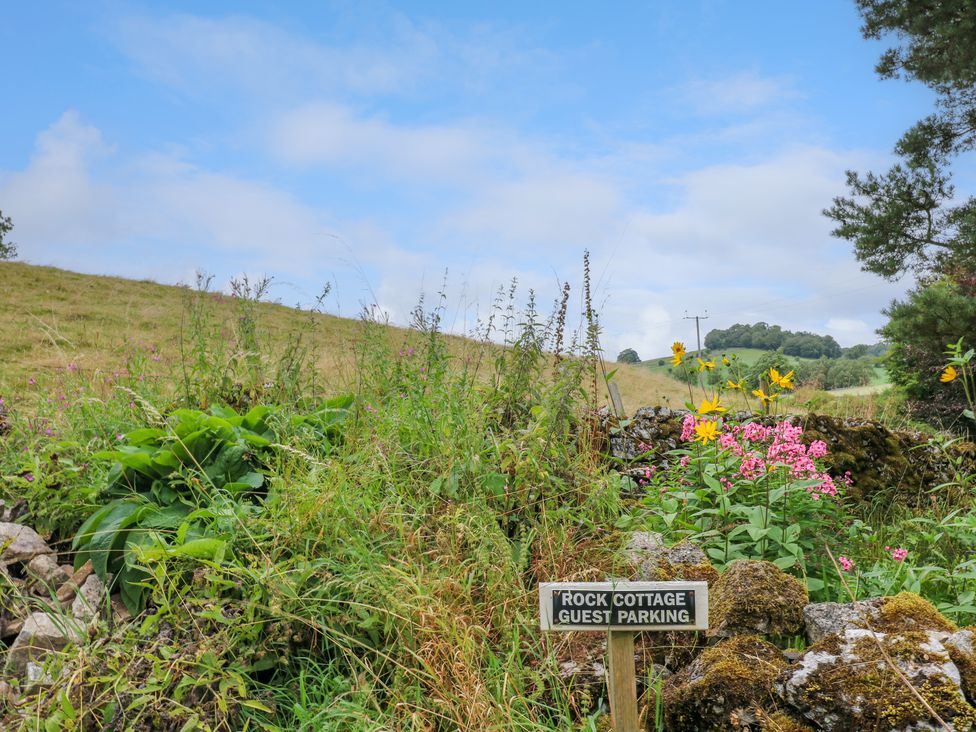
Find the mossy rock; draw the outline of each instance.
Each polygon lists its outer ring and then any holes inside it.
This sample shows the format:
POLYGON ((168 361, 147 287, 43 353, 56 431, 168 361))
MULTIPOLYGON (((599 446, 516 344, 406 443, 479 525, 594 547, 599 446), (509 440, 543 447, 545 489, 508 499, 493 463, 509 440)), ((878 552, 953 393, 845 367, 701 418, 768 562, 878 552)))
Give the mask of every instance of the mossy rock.
POLYGON ((671 732, 705 732, 731 729, 733 715, 754 707, 771 708, 776 704, 772 686, 787 665, 781 651, 770 643, 756 636, 739 636, 721 642, 705 650, 687 667, 667 680, 663 688, 663 696, 665 728, 671 732))
POLYGON ((796 719, 786 712, 782 710, 778 710, 770 714, 759 713, 758 718, 758 729, 762 732, 815 732, 814 728, 796 719))
POLYGON ((787 574, 770 562, 753 560, 736 560, 727 565, 724 572, 711 589, 709 600, 709 629, 707 634, 711 637, 725 637, 743 634, 779 636, 800 634, 803 626, 803 609, 808 601, 808 591, 803 583, 787 574))
POLYGON ((942 729, 926 705, 958 732, 976 730, 976 709, 969 704, 961 688, 960 674, 943 643, 947 636, 946 632, 930 630, 883 633, 861 628, 847 628, 844 632, 831 635, 809 648, 794 666, 785 671, 777 683, 777 690, 788 705, 827 732, 846 732, 850 730, 881 730, 900 731, 942 729), (925 700, 924 705, 905 683, 903 676, 925 700))
POLYGON ((915 593, 902 592, 894 596, 883 598, 877 606, 877 614, 863 625, 873 630, 888 633, 907 632, 921 630, 951 633, 957 631, 957 626, 941 614, 931 603, 915 593))
POLYGON ((976 706, 976 628, 965 628, 947 637, 943 642, 952 661, 959 670, 962 690, 970 704, 976 706))

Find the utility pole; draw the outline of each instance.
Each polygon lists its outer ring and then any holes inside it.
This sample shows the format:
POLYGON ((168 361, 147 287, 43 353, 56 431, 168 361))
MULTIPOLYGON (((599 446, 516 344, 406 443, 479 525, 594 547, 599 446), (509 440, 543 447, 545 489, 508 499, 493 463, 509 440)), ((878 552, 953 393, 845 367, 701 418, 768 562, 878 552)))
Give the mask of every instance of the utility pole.
POLYGON ((700 357, 701 355, 700 320, 704 320, 708 319, 708 311, 705 309, 705 314, 700 316, 701 315, 688 316, 686 311, 686 316, 682 319, 687 319, 689 320, 694 319, 696 324, 697 350, 697 356, 700 357))

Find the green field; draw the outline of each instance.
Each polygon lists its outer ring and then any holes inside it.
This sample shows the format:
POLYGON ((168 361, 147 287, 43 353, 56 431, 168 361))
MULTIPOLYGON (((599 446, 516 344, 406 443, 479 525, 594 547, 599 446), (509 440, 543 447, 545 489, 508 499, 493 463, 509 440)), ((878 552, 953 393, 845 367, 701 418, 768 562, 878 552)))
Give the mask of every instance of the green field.
MULTIPOLYGON (((724 352, 714 351, 711 355, 719 359, 724 354, 730 356, 734 353, 742 365, 747 368, 755 364, 761 356, 768 352, 764 350, 752 348, 736 348, 724 352)), ((672 377, 671 353, 666 356, 660 356, 642 361, 640 365, 657 374, 668 377, 672 377)), ((875 367, 872 372, 871 385, 881 385, 891 383, 885 367, 875 367)), ((818 359, 789 356, 792 360, 799 362, 814 362, 818 359)), ((689 355, 694 359, 694 352, 689 351, 689 355)))

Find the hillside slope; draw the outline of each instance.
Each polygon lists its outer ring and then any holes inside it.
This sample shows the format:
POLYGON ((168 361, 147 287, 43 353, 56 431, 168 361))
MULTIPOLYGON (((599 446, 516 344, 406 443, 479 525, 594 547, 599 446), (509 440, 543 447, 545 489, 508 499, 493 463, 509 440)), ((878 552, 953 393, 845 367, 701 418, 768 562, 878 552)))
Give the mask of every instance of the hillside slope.
MULTIPOLYGON (((189 328, 186 300, 189 288, 111 277, 87 275, 46 267, 3 261, 0 272, 0 394, 25 381, 35 373, 73 367, 85 372, 110 374, 122 367, 132 341, 156 348, 161 364, 173 364, 181 359, 181 327, 185 354, 189 328)), ((359 320, 303 311, 263 301, 255 308, 260 328, 279 346, 283 346, 291 333, 314 332, 318 368, 326 385, 339 392, 353 379, 354 348, 363 326, 359 320)), ((621 365, 615 377, 627 407, 649 404, 679 405, 688 397, 684 385, 640 367, 621 365)), ((214 292, 211 304, 229 332, 238 313, 238 300, 214 292)), ((459 356, 482 345, 463 337, 448 338, 452 353, 459 356)), ((384 326, 390 340, 396 342, 410 341, 418 335, 409 329, 384 326)))

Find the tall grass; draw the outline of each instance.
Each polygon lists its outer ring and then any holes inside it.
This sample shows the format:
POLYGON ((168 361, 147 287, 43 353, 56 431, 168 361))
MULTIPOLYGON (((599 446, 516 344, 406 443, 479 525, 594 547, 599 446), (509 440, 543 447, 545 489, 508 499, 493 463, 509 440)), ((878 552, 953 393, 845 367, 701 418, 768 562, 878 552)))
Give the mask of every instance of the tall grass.
POLYGON ((566 639, 540 633, 535 589, 541 580, 600 580, 611 574, 622 537, 612 528, 622 514, 619 478, 599 462, 593 425, 604 382, 596 319, 587 300, 574 330, 568 288, 550 314, 540 314, 531 293, 524 311, 501 299, 490 318, 503 332, 504 348, 487 337, 459 345, 441 332, 443 300, 416 309, 413 328, 394 340, 387 326, 366 316, 350 332, 349 387, 355 392, 355 409, 331 451, 294 422, 328 392, 316 361, 312 316, 283 349, 269 347, 268 324, 251 283, 231 298, 215 297, 204 281, 185 296, 176 356, 163 360, 153 345, 129 344, 124 370, 56 369, 10 399, 13 434, 0 444, 5 499, 24 498, 23 520, 53 534, 62 549, 82 520, 105 500, 107 465, 91 456, 114 445, 125 432, 160 421, 175 408, 273 404, 276 435, 264 493, 252 499, 255 509, 214 516, 231 538, 223 559, 170 555, 147 563, 149 606, 136 622, 103 624, 91 642, 52 661, 52 673, 63 673, 56 691, 30 696, 19 711, 3 710, 4 724, 34 729, 543 730, 578 728, 600 701, 561 675, 558 660, 567 653, 566 639))

